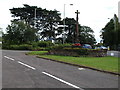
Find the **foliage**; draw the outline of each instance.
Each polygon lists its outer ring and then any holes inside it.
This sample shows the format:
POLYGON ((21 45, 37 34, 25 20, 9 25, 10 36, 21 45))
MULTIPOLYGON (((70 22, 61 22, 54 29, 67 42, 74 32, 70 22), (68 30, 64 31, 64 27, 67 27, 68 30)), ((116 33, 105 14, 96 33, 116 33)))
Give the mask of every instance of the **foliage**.
MULTIPOLYGON (((51 10, 43 9, 40 7, 34 6, 30 6, 26 4, 24 4, 24 7, 13 8, 9 10, 14 18, 10 25, 7 28, 7 33, 5 34, 3 34, 3 41, 4 47, 9 48, 11 44, 12 45, 29 44, 31 44, 36 51, 36 49, 40 50, 40 48, 45 48, 47 47, 49 49, 54 46, 53 45, 49 45, 50 43, 45 42, 41 42, 41 41, 49 41, 54 40, 59 44, 63 42, 63 38, 65 38, 65 43, 75 43, 76 35, 76 31, 75 33, 76 27, 76 20, 73 18, 65 18, 65 25, 66 23, 65 32, 63 29, 63 24, 64 18, 62 21, 61 19, 59 11, 55 10, 51 10), (37 42, 35 42, 39 40, 40 42, 37 42), (64 33, 64 37, 60 37, 63 36, 63 35, 64 33), (35 13, 36 11, 36 15, 35 17, 35 13), (57 37, 58 35, 59 37, 57 37), (8 46, 5 46, 6 45, 8 46)), ((92 29, 90 27, 86 26, 81 26, 79 23, 79 36, 78 38, 81 44, 86 43, 88 43, 92 45, 95 43, 95 39, 93 33, 94 33, 92 29)), ((62 45, 58 47, 65 47, 63 46, 62 45)))
POLYGON ((48 53, 48 51, 34 51, 30 52, 26 53, 26 54, 31 55, 42 55, 48 53))
POLYGON ((49 50, 49 54, 61 55, 66 56, 87 56, 98 57, 102 57, 107 55, 107 50, 99 50, 101 49, 97 50, 93 49, 89 49, 78 47, 80 48, 70 46, 66 46, 66 47, 62 45, 58 45, 60 46, 55 46, 50 48, 49 50))
POLYGON ((24 4, 24 7, 17 8, 13 8, 9 10, 11 11, 13 17, 15 17, 15 20, 23 20, 28 24, 34 27, 38 30, 40 35, 40 39, 43 39, 44 41, 45 38, 50 39, 52 38, 55 39, 56 33, 54 32, 58 30, 56 29, 59 23, 60 19, 61 19, 60 14, 57 10, 49 10, 43 9, 39 7, 35 6, 30 6, 26 4, 24 4), (35 11, 36 9, 36 16, 34 15, 35 11))
POLYGON ((57 44, 54 46, 49 47, 49 50, 58 50, 62 49, 66 47, 71 47, 71 44, 66 43, 64 44, 57 44))
MULTIPOLYGON (((66 28, 65 26, 65 31, 62 31, 66 34, 64 35, 65 41, 66 43, 78 43, 78 42, 76 42, 76 20, 73 19, 75 18, 65 18, 65 22, 66 28)), ((93 33, 95 32, 89 27, 87 26, 81 26, 80 23, 78 27, 79 31, 78 38, 79 42, 79 43, 84 44, 87 43, 92 45, 96 43, 96 41, 93 33)), ((59 29, 64 29, 61 27, 59 27, 59 29)), ((62 22, 61 25, 63 24, 62 22)), ((64 19, 63 20, 64 22, 64 19)))
POLYGON ((94 32, 90 27, 86 26, 81 26, 79 37, 79 39, 81 43, 81 44, 85 44, 86 43, 92 45, 94 45, 96 42, 94 34, 93 35, 94 32))
POLYGON ((5 47, 6 46, 2 47, 5 49, 18 50, 31 50, 32 49, 32 45, 24 44, 20 45, 12 45, 5 47))
POLYGON ((101 31, 102 32, 101 37, 103 40, 103 44, 106 46, 110 46, 110 49, 115 50, 117 50, 118 45, 120 45, 120 40, 118 40, 118 36, 120 36, 120 23, 118 22, 118 18, 115 14, 114 17, 114 18, 109 21, 106 25, 101 31))
POLYGON ((23 21, 12 21, 11 25, 8 25, 7 30, 7 34, 3 34, 3 45, 6 43, 10 45, 17 44, 17 45, 21 44, 25 44, 30 43, 37 40, 36 31, 36 30, 29 25, 24 23, 23 21))
POLYGON ((39 47, 47 47, 54 46, 54 44, 52 42, 48 41, 39 41, 38 44, 39 47))

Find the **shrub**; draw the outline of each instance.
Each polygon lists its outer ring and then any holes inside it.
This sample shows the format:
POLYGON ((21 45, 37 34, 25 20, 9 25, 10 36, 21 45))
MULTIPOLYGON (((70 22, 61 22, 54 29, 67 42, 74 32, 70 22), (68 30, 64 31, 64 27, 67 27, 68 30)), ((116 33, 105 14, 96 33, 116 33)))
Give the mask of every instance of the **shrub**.
POLYGON ((31 50, 32 49, 32 45, 24 44, 20 45, 10 45, 9 49, 16 50, 31 50))
POLYGON ((71 47, 71 44, 55 44, 57 45, 51 46, 50 45, 49 50, 59 50, 64 48, 71 47))
POLYGON ((52 42, 48 41, 40 41, 39 43, 38 41, 38 46, 41 47, 45 47, 54 46, 54 44, 52 42))
POLYGON ((38 47, 38 42, 35 42, 31 43, 31 44, 33 48, 38 47))
POLYGON ((35 51, 43 51, 47 49, 43 47, 42 47, 33 47, 32 50, 35 51))

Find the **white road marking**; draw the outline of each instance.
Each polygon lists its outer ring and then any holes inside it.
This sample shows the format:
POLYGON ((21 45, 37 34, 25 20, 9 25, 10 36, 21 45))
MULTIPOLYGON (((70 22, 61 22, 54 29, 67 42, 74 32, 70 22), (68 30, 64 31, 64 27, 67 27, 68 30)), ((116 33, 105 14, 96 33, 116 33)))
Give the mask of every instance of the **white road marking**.
POLYGON ((16 61, 14 59, 7 56, 4 56, 4 57, 13 61, 16 61))
POLYGON ((81 90, 83 90, 83 89, 77 86, 65 81, 61 79, 50 74, 45 72, 41 72, 44 74, 57 80, 66 84, 75 88, 77 88, 81 90))
POLYGON ((18 61, 18 63, 30 68, 34 70, 35 70, 37 69, 33 67, 22 62, 18 61))
POLYGON ((85 68, 78 68, 78 70, 85 70, 85 68))

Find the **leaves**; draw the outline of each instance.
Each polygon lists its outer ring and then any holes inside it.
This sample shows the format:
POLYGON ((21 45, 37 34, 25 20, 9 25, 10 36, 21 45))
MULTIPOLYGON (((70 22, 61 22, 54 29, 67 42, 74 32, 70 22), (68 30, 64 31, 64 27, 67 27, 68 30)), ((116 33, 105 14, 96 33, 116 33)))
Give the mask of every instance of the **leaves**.
POLYGON ((36 33, 36 30, 31 27, 29 26, 31 25, 26 24, 22 21, 12 21, 11 25, 8 25, 7 30, 7 34, 5 34, 3 35, 4 41, 4 43, 8 43, 9 45, 16 44, 24 44, 29 43, 35 41, 37 37, 35 33, 36 33))
POLYGON ((117 50, 117 48, 120 43, 119 39, 118 41, 118 37, 120 34, 120 23, 118 21, 117 15, 114 15, 114 18, 109 21, 102 30, 101 32, 102 32, 101 36, 103 40, 104 45, 106 46, 110 46, 110 49, 117 50))

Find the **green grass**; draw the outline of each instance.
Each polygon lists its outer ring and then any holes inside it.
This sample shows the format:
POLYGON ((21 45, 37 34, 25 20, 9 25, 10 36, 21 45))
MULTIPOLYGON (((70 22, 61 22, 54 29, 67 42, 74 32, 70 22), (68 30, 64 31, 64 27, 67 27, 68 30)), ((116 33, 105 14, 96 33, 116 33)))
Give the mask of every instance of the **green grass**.
POLYGON ((31 51, 33 52, 29 52, 26 54, 31 55, 42 55, 48 52, 49 51, 31 51))
POLYGON ((41 55, 48 52, 46 51, 36 51, 38 52, 34 51, 30 53, 34 54, 32 55, 38 54, 36 55, 40 55, 40 57, 42 57, 56 60, 70 63, 75 64, 87 66, 102 70, 110 71, 114 72, 118 72, 118 58, 116 57, 109 57, 111 56, 107 57, 79 57, 65 56, 50 55, 41 55))

